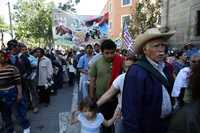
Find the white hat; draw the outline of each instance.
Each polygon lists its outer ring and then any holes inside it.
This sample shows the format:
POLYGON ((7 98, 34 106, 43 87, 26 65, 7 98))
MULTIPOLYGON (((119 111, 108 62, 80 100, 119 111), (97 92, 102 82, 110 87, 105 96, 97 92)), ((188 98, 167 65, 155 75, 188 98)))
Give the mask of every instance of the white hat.
POLYGON ((79 47, 80 52, 81 51, 85 50, 85 48, 81 46, 82 47, 79 47))
POLYGON ((175 34, 175 31, 165 32, 167 31, 162 31, 163 29, 156 28, 152 28, 150 29, 149 29, 144 33, 137 36, 135 40, 135 49, 137 54, 141 54, 142 53, 142 49, 147 42, 154 39, 161 38, 165 40, 168 40, 171 36, 175 34))

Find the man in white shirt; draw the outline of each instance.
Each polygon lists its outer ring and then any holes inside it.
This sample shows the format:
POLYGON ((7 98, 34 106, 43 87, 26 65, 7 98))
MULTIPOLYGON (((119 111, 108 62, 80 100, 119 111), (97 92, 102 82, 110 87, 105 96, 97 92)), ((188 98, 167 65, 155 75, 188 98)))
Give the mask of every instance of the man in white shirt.
POLYGON ((52 83, 53 69, 52 65, 51 60, 44 55, 45 53, 43 49, 42 48, 38 48, 35 50, 38 57, 38 66, 37 70, 38 78, 37 86, 39 98, 39 102, 41 103, 45 103, 47 106, 50 102, 50 92, 49 87, 54 83, 52 83))
POLYGON ((176 102, 174 108, 181 106, 182 106, 183 102, 189 102, 187 101, 183 101, 184 94, 185 90, 188 86, 188 78, 190 74, 191 68, 189 68, 193 66, 197 60, 200 60, 200 52, 196 52, 198 53, 194 53, 191 57, 190 60, 190 67, 185 67, 186 68, 181 69, 179 73, 178 73, 173 86, 172 95, 171 93, 172 97, 174 97, 176 102))

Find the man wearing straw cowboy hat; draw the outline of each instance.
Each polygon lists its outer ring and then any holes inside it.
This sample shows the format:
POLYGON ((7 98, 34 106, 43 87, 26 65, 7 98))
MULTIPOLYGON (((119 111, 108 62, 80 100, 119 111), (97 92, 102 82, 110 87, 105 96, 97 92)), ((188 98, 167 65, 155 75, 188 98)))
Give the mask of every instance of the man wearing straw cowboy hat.
POLYGON ((165 133, 167 129, 168 125, 167 123, 171 114, 172 109, 172 105, 170 97, 173 79, 164 62, 167 44, 166 42, 175 32, 162 32, 161 29, 153 28, 148 30, 144 33, 138 36, 135 41, 135 50, 137 54, 141 57, 137 63, 131 66, 131 67, 127 73, 125 80, 124 87, 123 97, 122 102, 122 110, 124 133, 165 133))

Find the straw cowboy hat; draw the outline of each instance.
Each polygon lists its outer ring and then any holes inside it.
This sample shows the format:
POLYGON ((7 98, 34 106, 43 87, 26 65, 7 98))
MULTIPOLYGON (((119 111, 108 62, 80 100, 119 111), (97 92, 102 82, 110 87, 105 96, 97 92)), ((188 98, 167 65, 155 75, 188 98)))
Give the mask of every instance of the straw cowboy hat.
POLYGON ((149 29, 144 33, 137 36, 135 40, 135 50, 137 54, 142 54, 143 47, 144 47, 147 42, 154 39, 161 38, 165 40, 167 40, 176 33, 174 32, 176 31, 173 31, 167 32, 160 28, 152 28, 150 29, 149 29))

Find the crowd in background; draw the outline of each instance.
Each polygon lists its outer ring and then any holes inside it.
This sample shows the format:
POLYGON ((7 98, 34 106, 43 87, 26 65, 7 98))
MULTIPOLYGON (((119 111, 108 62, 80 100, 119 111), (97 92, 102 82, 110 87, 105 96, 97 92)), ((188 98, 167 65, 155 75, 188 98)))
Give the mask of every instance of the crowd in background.
MULTIPOLYGON (((78 112, 76 120, 81 123, 81 133, 87 133, 92 130, 95 133, 153 133, 178 133, 182 132, 189 133, 196 133, 200 132, 198 108, 199 104, 200 95, 198 86, 200 65, 200 50, 191 43, 186 44, 183 48, 176 51, 167 51, 165 41, 170 38, 173 34, 161 33, 154 36, 148 36, 144 33, 136 39, 136 49, 137 55, 132 55, 126 50, 117 49, 116 45, 111 39, 106 39, 94 44, 89 44, 84 47, 80 47, 78 51, 71 49, 67 51, 63 51, 52 49, 35 48, 33 49, 28 48, 28 45, 14 40, 9 41, 6 48, 0 50, 0 107, 3 123, 1 131, 8 133, 13 133, 14 129, 14 124, 11 117, 13 107, 16 111, 16 117, 19 121, 24 133, 30 133, 30 123, 26 116, 28 110, 36 113, 44 107, 48 107, 51 100, 50 96, 57 93, 63 86, 66 82, 70 86, 74 86, 77 80, 79 95, 79 108, 74 112, 78 112), (172 119, 171 125, 168 123, 172 119)), ((75 123, 74 115, 70 119, 71 123, 75 123)))

